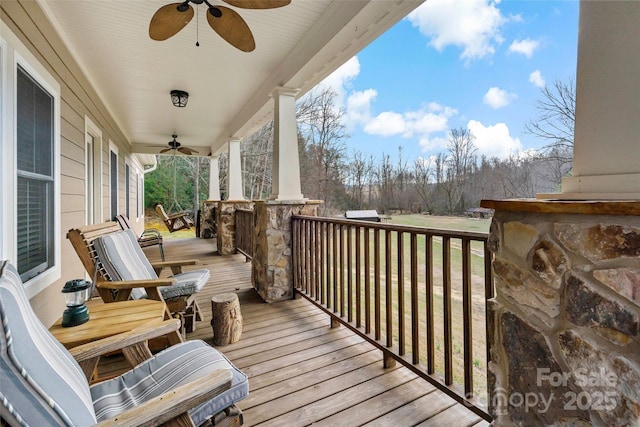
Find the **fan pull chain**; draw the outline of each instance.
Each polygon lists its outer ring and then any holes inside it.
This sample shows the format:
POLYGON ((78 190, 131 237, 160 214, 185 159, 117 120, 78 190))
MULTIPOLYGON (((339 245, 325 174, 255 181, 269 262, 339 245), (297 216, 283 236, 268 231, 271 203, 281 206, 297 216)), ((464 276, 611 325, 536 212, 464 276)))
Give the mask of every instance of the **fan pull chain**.
POLYGON ((199 8, 196 8, 196 47, 199 47, 199 8))

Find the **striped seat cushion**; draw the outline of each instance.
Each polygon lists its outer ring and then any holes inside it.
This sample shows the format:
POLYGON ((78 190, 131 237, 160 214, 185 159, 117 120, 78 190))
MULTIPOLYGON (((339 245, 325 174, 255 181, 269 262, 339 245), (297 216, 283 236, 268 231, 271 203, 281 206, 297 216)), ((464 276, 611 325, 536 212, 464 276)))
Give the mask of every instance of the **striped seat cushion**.
POLYGON ((2 322, 0 329, 0 414, 14 420, 19 424, 37 426, 65 425, 86 426, 92 425, 96 423, 89 387, 80 367, 69 353, 47 330, 34 313, 24 292, 22 281, 14 267, 4 260, 0 264, 0 315, 2 322))
MULTIPOLYGON (((93 242, 97 257, 111 280, 145 280, 158 278, 146 256, 138 244, 136 236, 131 229, 104 235, 93 242)), ((203 269, 178 274, 173 276, 178 282, 173 286, 160 287, 159 289, 165 299, 181 296, 187 296, 199 291, 206 283, 210 275, 209 270, 203 269)), ((147 294, 143 288, 137 288, 132 291, 132 297, 136 299, 145 298, 147 294)))
POLYGON ((122 411, 138 406, 139 404, 219 369, 226 369, 232 371, 232 384, 230 389, 189 411, 195 425, 200 425, 208 418, 236 402, 248 396, 249 389, 248 380, 245 374, 239 370, 222 354, 202 341, 188 341, 168 348, 119 377, 91 386, 91 392, 98 422, 117 415, 122 411))

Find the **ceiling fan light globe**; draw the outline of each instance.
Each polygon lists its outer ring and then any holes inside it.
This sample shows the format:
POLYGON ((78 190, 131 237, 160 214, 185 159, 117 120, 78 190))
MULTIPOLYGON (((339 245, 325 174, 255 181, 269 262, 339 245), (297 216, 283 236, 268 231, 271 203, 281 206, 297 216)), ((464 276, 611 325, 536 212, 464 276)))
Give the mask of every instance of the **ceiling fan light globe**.
POLYGON ((184 2, 186 3, 179 4, 176 9, 180 12, 186 12, 188 9, 189 11, 189 6, 188 2, 184 2))

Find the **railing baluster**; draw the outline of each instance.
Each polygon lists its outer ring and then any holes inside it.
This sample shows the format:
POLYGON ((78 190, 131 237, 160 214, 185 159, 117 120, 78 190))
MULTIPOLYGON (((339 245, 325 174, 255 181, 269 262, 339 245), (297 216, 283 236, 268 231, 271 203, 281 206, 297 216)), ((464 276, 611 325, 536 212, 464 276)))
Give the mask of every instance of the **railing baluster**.
POLYGON ((313 222, 314 238, 314 247, 313 251, 314 257, 314 286, 316 290, 316 300, 320 301, 321 299, 320 260, 320 229, 322 224, 317 222, 313 222))
POLYGON ((398 334, 399 339, 398 341, 399 353, 401 356, 406 354, 405 343, 405 320, 404 313, 405 313, 404 298, 404 233, 400 231, 396 232, 397 242, 397 277, 398 297, 397 295, 398 303, 398 334))
POLYGON ((463 303, 463 337, 464 359, 464 383, 465 395, 469 397, 473 396, 473 353, 472 340, 473 336, 472 323, 472 307, 471 303, 472 299, 471 278, 471 247, 469 239, 462 238, 462 271, 463 303))
POLYGON ((353 241, 352 236, 352 230, 350 226, 346 226, 347 240, 347 266, 346 270, 347 274, 347 303, 348 307, 347 311, 348 321, 351 322, 353 321, 353 281, 352 277, 353 261, 353 257, 352 253, 353 249, 352 245, 353 241))
POLYGON ((339 288, 340 294, 339 298, 340 310, 340 316, 345 318, 345 287, 344 278, 345 274, 344 253, 344 230, 345 226, 339 225, 339 237, 340 235, 339 244, 339 288))
POLYGON ((381 340, 381 296, 380 273, 381 268, 380 265, 380 259, 381 255, 380 250, 380 230, 375 228, 374 233, 374 303, 375 340, 381 340))
POLYGON ((411 292, 411 317, 412 359, 413 364, 418 364, 420 360, 419 339, 420 335, 419 324, 419 311, 418 280, 418 262, 417 233, 410 233, 410 258, 411 292))
POLYGON ((391 241, 391 230, 386 230, 385 235, 385 303, 386 334, 386 343, 387 347, 392 347, 393 343, 393 309, 392 284, 391 241))
POLYGON ((313 241, 311 239, 311 221, 306 221, 305 232, 305 236, 307 239, 307 249, 305 252, 305 272, 307 276, 307 286, 309 289, 309 293, 311 293, 311 296, 315 296, 313 292, 313 285, 311 271, 311 246, 313 245, 313 241))
POLYGON ((443 262, 443 299, 444 321, 444 341, 445 385, 453 385, 452 341, 452 312, 451 289, 451 268, 450 245, 450 238, 444 235, 442 238, 443 262))
POLYGON ((361 327, 361 321, 362 317, 361 308, 361 245, 361 228, 363 227, 358 226, 355 230, 355 254, 356 262, 355 260, 356 277, 355 275, 356 287, 355 291, 356 299, 356 327, 361 327))
POLYGON ((338 256, 337 258, 338 250, 338 237, 337 233, 340 226, 337 224, 333 224, 333 253, 332 257, 333 265, 333 284, 332 288, 333 294, 333 310, 335 314, 339 311, 338 302, 338 256))
POLYGON ((318 223, 319 239, 318 257, 319 265, 319 282, 320 300, 321 304, 326 304, 325 282, 325 232, 326 234, 325 228, 326 224, 322 223, 318 223))
POLYGON ((370 253, 370 234, 371 230, 369 228, 365 228, 364 237, 364 254, 365 292, 365 333, 367 334, 371 333, 371 286, 370 253))
POLYGON ((425 248, 426 270, 425 284, 426 298, 426 325, 427 347, 427 373, 431 375, 435 373, 435 347, 434 324, 433 283, 433 236, 429 234, 425 236, 425 248))

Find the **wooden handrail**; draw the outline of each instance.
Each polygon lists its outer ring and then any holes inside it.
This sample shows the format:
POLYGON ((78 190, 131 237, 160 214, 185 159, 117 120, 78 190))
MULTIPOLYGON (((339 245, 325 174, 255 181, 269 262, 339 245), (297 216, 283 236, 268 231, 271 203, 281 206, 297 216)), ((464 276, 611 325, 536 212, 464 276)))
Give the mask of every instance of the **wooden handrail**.
POLYGON ((480 384, 486 384, 487 366, 490 360, 487 300, 494 296, 487 233, 436 229, 352 220, 293 215, 292 227, 294 287, 297 293, 321 308, 331 316, 332 324, 339 322, 382 350, 385 366, 399 362, 487 420, 492 421, 485 404, 476 397, 487 391, 478 389, 480 384), (474 321, 481 309, 485 314, 485 322, 474 321), (478 351, 478 345, 484 338, 487 351, 478 351))

